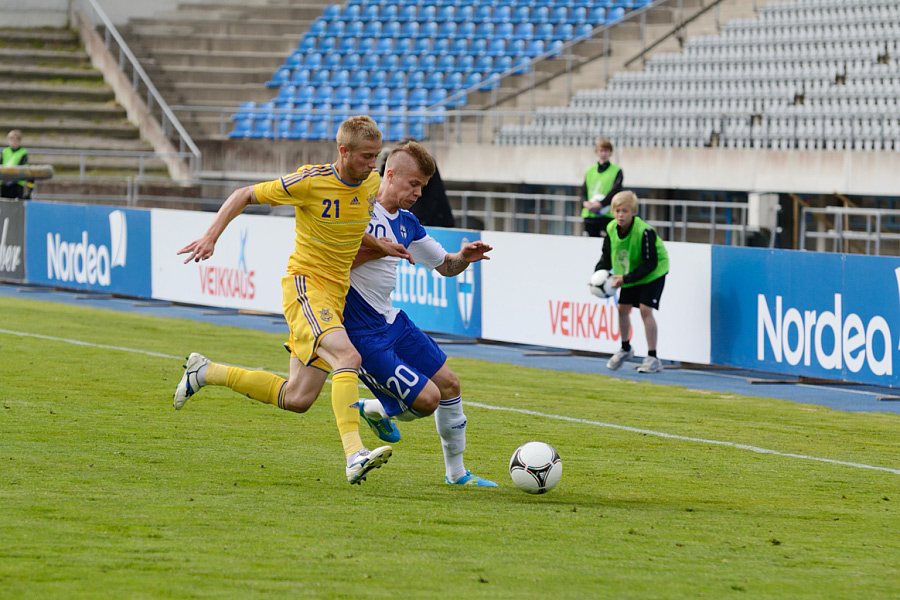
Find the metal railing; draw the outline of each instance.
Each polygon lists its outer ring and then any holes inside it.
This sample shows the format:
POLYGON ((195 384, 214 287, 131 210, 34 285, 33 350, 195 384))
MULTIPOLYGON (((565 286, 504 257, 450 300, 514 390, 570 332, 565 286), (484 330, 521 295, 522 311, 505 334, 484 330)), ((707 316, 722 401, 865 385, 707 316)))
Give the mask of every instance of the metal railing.
POLYGON ((191 173, 195 174, 200 171, 201 152, 170 108, 144 70, 116 28, 96 0, 72 0, 70 7, 70 20, 75 23, 74 17, 76 12, 87 18, 95 30, 102 25, 102 34, 106 50, 113 56, 117 57, 120 71, 127 76, 130 68, 130 83, 136 94, 143 99, 150 113, 159 123, 165 136, 177 142, 178 152, 189 154, 188 166, 191 173))
MULTIPOLYGON (((492 192, 448 191, 447 195, 461 228, 561 235, 578 235, 582 232, 581 197, 569 195, 525 194, 492 192)), ((751 234, 760 231, 748 225, 750 205, 746 202, 701 201, 675 199, 640 199, 639 216, 658 231, 663 238, 669 241, 693 242, 737 246, 747 245, 751 234)), ((769 247, 774 247, 778 225, 779 206, 775 205, 760 221, 770 233, 768 243, 769 247)))
POLYGON ((900 242, 900 209, 885 209, 830 206, 824 208, 802 207, 800 220, 799 249, 807 249, 807 242, 815 242, 812 250, 845 253, 854 251, 870 255, 881 255, 887 252, 893 255, 897 255, 900 242), (809 223, 815 220, 820 223, 816 229, 810 229, 809 223))

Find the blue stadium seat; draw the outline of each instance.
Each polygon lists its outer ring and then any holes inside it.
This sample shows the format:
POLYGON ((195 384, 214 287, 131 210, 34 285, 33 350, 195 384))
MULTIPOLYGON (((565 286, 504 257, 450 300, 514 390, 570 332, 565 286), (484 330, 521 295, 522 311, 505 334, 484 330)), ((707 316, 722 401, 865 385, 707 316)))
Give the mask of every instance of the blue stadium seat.
POLYGON ((360 66, 371 73, 375 72, 381 68, 381 56, 374 54, 364 54, 361 59, 362 61, 360 66))
POLYGON ((298 45, 298 50, 304 54, 312 53, 316 51, 316 46, 318 37, 308 34, 304 34, 300 41, 298 45))
POLYGON ((420 37, 415 39, 413 49, 414 53, 421 56, 431 54, 432 42, 431 37, 426 36, 424 37, 420 37))
POLYGON ((449 52, 447 53, 452 55, 457 56, 468 54, 469 49, 468 46, 468 39, 461 37, 452 40, 449 52))
POLYGON ((515 31, 514 35, 514 39, 522 39, 529 40, 534 37, 534 25, 529 22, 525 23, 521 23, 517 25, 515 31))
POLYGON ((505 56, 497 57, 494 61, 492 70, 496 73, 504 73, 508 71, 512 68, 513 64, 513 57, 506 55, 505 56))
POLYGON ((464 77, 462 73, 457 72, 448 73, 445 77, 445 86, 448 91, 453 90, 457 90, 462 88, 464 83, 464 77))
POLYGON ((474 5, 470 4, 465 4, 457 7, 456 16, 456 22, 461 23, 474 22, 475 13, 475 9, 474 5))
POLYGON ((427 54, 419 57, 418 64, 418 69, 428 73, 435 70, 437 63, 438 57, 432 54, 427 54))
POLYGON ((421 122, 410 122, 407 128, 406 135, 404 139, 411 137, 417 141, 421 141, 426 139, 426 124, 421 122))
POLYGON ((336 20, 334 21, 329 21, 327 25, 326 34, 329 36, 340 37, 345 34, 346 24, 343 20, 336 20))
POLYGON ((299 103, 310 103, 314 101, 315 95, 315 86, 311 85, 305 85, 297 88, 294 99, 295 105, 299 103))
POLYGON ((229 134, 229 138, 234 139, 249 137, 252 131, 253 120, 248 118, 235 120, 234 129, 229 134))
POLYGON ((455 21, 455 17, 456 7, 452 4, 442 4, 438 9, 434 20, 439 23, 450 21, 455 21))
POLYGON ((336 88, 343 86, 349 86, 350 82, 350 72, 345 69, 339 69, 341 70, 333 71, 330 79, 329 84, 336 88))
POLYGON ((499 24, 508 23, 511 21, 512 13, 511 7, 508 5, 499 5, 494 8, 492 16, 492 20, 495 24, 499 24))
POLYGON ((310 26, 308 33, 310 36, 317 37, 322 37, 326 34, 327 28, 327 22, 323 19, 317 18, 310 26))
POLYGON ((290 119, 283 119, 276 122, 275 126, 274 139, 290 139, 292 123, 290 119))
POLYGON ((428 101, 428 90, 422 87, 418 87, 410 90, 408 98, 408 105, 411 107, 422 107, 427 105, 428 101))
POLYGON ((424 88, 426 76, 423 71, 414 71, 409 74, 407 81, 407 87, 412 89, 417 88, 424 88))
POLYGON ((625 9, 621 7, 614 7, 607 12, 605 24, 613 24, 618 23, 624 20, 625 9))
POLYGON ((592 23, 584 23, 583 24, 575 26, 575 30, 574 34, 575 38, 579 38, 583 36, 589 39, 590 38, 595 27, 592 23))
POLYGON ((337 4, 333 4, 325 7, 324 14, 324 18, 329 21, 340 20, 341 18, 341 5, 337 4))
POLYGON ((429 90, 433 89, 437 89, 443 87, 444 83, 444 73, 440 71, 433 70, 431 71, 426 71, 427 73, 425 82, 424 87, 429 90))
POLYGON ((382 6, 381 14, 379 18, 383 23, 394 22, 398 21, 399 13, 398 6, 392 3, 390 3, 382 6))
POLYGON ((546 52, 551 52, 550 57, 556 57, 561 56, 563 53, 564 42, 561 40, 555 40, 544 44, 546 52))
POLYGON ((342 55, 351 54, 355 52, 356 48, 357 38, 358 36, 347 35, 347 36, 340 38, 336 52, 342 55))
POLYGON ((372 93, 370 103, 372 105, 376 105, 387 104, 390 98, 390 90, 385 87, 377 87, 372 89, 372 93))
POLYGON ((439 56, 449 53, 450 49, 451 40, 448 38, 439 38, 434 41, 432 49, 432 53, 439 56))
POLYGON ((544 23, 549 21, 550 17, 550 8, 547 6, 538 6, 533 9, 530 21, 534 24, 544 23))
POLYGON ((493 22, 487 21, 485 22, 479 22, 476 27, 475 38, 493 39, 495 26, 493 22))
POLYGON ((352 98, 353 88, 347 85, 342 85, 334 89, 333 96, 333 103, 338 104, 349 104, 352 98))
POLYGON ((507 54, 507 43, 505 39, 499 38, 494 38, 489 45, 487 54, 494 57, 503 55, 507 54))
POLYGON ((293 85, 283 85, 278 91, 273 101, 277 106, 281 105, 282 106, 288 102, 293 103, 293 102, 297 87, 293 85))
POLYGON ((323 57, 327 57, 329 53, 331 53, 335 51, 337 47, 339 38, 334 36, 327 36, 321 39, 317 45, 317 51, 323 55, 323 57))
POLYGON ((393 71, 388 71, 388 78, 386 87, 391 88, 406 88, 406 74, 401 71, 395 70, 393 71))
POLYGON ((316 94, 314 100, 315 103, 320 104, 331 104, 333 99, 334 88, 330 85, 321 85, 316 88, 316 94))
POLYGON ((546 22, 538 25, 534 32, 534 39, 541 39, 546 42, 554 39, 554 26, 551 24, 546 22))
POLYGON ((273 121, 270 119, 254 120, 249 137, 256 139, 273 139, 273 121))
POLYGON ((421 6, 419 10, 419 22, 436 21, 437 13, 437 7, 433 4, 426 4, 421 6))
MULTIPOLYGON (((293 70, 302 67, 305 56, 305 52, 299 49, 297 49, 288 57, 284 65, 293 70)), ((315 53, 315 50, 310 51, 315 53)), ((317 38, 311 38, 315 40, 317 38)))
POLYGON ((376 41, 375 52, 381 55, 389 54, 393 52, 393 38, 386 38, 382 37, 376 41))
POLYGON ((493 18, 493 9, 492 5, 485 3, 480 3, 476 8, 474 17, 474 21, 479 24, 486 22, 492 22, 493 18))
POLYGON ((320 69, 313 72, 312 75, 312 79, 311 83, 316 86, 326 85, 330 80, 331 74, 330 70, 324 69, 320 69))
POLYGON ((526 54, 527 48, 527 41, 519 39, 521 40, 514 40, 510 45, 508 50, 506 54, 510 55, 514 58, 517 58, 526 54))
POLYGON ((343 37, 339 39, 345 39, 349 38, 353 39, 358 38, 363 36, 364 30, 364 22, 357 20, 348 22, 343 37))
POLYGON ((364 27, 363 36, 367 37, 376 38, 380 37, 382 34, 382 22, 380 21, 374 20, 366 22, 364 27))
POLYGON ((399 122, 393 122, 389 123, 387 130, 384 134, 385 140, 391 142, 397 142, 406 139, 406 124, 401 121, 399 122))
POLYGON ((441 104, 446 100, 447 96, 447 90, 439 87, 429 90, 428 97, 428 106, 433 107, 437 105, 441 104))
POLYGON ((406 108, 408 97, 408 91, 406 87, 397 87, 392 89, 390 93, 389 104, 394 109, 402 107, 406 108))
POLYGON ((361 61, 361 56, 357 53, 352 53, 344 56, 343 63, 342 62, 343 67, 351 71, 351 76, 353 72, 362 68, 361 61))
POLYGON ((554 25, 557 25, 568 22, 568 7, 561 5, 559 5, 554 7, 546 21, 554 25))
POLYGON ((504 22, 496 25, 494 35, 494 39, 501 39, 508 40, 513 38, 515 29, 513 24, 509 22, 504 22))
POLYGON ((439 71, 447 73, 454 70, 455 66, 455 59, 452 55, 444 54, 439 57, 435 69, 439 71))
POLYGON ((515 24, 528 23, 530 20, 531 7, 526 4, 522 4, 515 7, 510 18, 510 21, 515 24))
POLYGON ((371 101, 371 90, 367 87, 358 87, 355 88, 351 97, 351 103, 358 105, 364 104, 368 106, 371 101))
POLYGON ((483 76, 479 73, 475 72, 471 72, 465 75, 464 88, 469 89, 477 86, 482 82, 483 76))
POLYGON ((471 55, 465 54, 457 57, 455 70, 467 74, 473 71, 475 66, 475 58, 471 55))
POLYGON ((400 35, 401 38, 405 38, 414 39, 419 36, 419 23, 416 21, 407 21, 402 24, 400 35))
POLYGON ((312 140, 325 140, 330 139, 330 122, 326 120, 322 119, 313 121, 310 125, 307 139, 312 140))
POLYGON ((339 70, 342 65, 342 55, 337 53, 330 53, 325 55, 325 59, 323 64, 323 68, 332 71, 339 70))
POLYGON ((290 82, 291 70, 287 66, 282 66, 276 70, 272 78, 265 83, 266 87, 273 88, 282 86, 290 82))
POLYGON ((534 39, 529 42, 527 46, 526 55, 533 58, 544 53, 546 50, 545 44, 543 40, 534 39))
POLYGON ((414 54, 400 54, 399 67, 401 70, 409 72, 417 69, 418 60, 418 56, 414 54))
POLYGON ((343 7, 340 18, 346 22, 360 21, 361 9, 360 5, 356 4, 350 4, 343 7))
POLYGON ((490 56, 486 55, 478 56, 474 64, 474 70, 483 73, 490 73, 493 69, 494 58, 490 56))
POLYGON ((242 102, 238 111, 231 117, 235 120, 248 119, 252 119, 256 108, 256 104, 254 101, 242 102))
POLYGON ((364 37, 359 40, 357 46, 357 52, 363 56, 372 55, 375 51, 376 40, 372 38, 364 37))
POLYGON ((458 25, 457 36, 469 40, 473 40, 476 36, 476 26, 474 22, 470 21, 464 21, 458 25))
POLYGON ((400 56, 396 54, 387 54, 381 57, 381 68, 389 73, 396 70, 400 69, 400 56))
POLYGON ((358 69, 351 72, 350 85, 355 88, 368 88, 369 84, 369 74, 367 70, 363 69, 358 69))
POLYGON ((417 22, 417 18, 418 6, 414 4, 407 4, 400 8, 398 16, 398 20, 402 22, 417 22))
POLYGON ((303 68, 314 70, 321 68, 323 61, 323 57, 321 53, 315 52, 310 54, 306 54, 303 61, 303 68))
POLYGON ((360 17, 360 21, 367 22, 379 19, 380 8, 378 4, 367 4, 362 10, 360 17))
POLYGON ((446 21, 441 23, 438 32, 438 37, 451 39, 456 37, 457 33, 457 23, 454 21, 446 21))
POLYGON ((474 38, 470 43, 469 53, 477 57, 488 53, 488 49, 489 41, 484 38, 474 38))
POLYGON ((555 40, 568 41, 574 39, 575 35, 575 27, 569 23, 564 23, 557 26, 551 39, 555 40))
POLYGON ((598 14, 602 20, 597 23, 602 23, 605 18, 605 8, 598 6, 589 10, 586 6, 578 6, 573 8, 572 8, 568 15, 567 22, 576 26, 583 23, 592 22, 598 14))
POLYGON ((373 72, 370 71, 369 82, 370 87, 387 87, 388 72, 384 70, 380 69, 373 72))
POLYGON ((291 127, 289 137, 289 139, 300 140, 305 139, 308 134, 309 126, 309 121, 305 119, 300 120, 291 120, 291 127))

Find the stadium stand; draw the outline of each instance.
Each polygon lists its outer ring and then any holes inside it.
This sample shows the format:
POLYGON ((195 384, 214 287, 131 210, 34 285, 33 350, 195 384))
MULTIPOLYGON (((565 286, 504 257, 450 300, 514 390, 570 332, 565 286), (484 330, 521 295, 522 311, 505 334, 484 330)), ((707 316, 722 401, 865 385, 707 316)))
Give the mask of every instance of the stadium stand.
MULTIPOLYGON (((570 8, 541 2, 515 4, 498 0, 476 6, 472 3, 445 3, 429 0, 398 6, 352 0, 347 5, 328 5, 299 42, 296 49, 274 73, 265 85, 278 90, 273 100, 286 110, 299 110, 283 100, 290 97, 295 78, 305 80, 309 70, 314 86, 366 88, 379 98, 375 105, 387 104, 392 111, 406 110, 409 97, 418 90, 445 90, 451 101, 439 100, 440 104, 419 104, 423 94, 416 92, 416 107, 424 106, 435 113, 427 122, 438 125, 443 121, 442 109, 464 107, 469 96, 462 91, 488 91, 500 86, 499 78, 491 80, 492 75, 510 72, 514 64, 519 75, 530 69, 530 62, 522 58, 533 58, 562 45, 598 25, 621 20, 625 10, 637 7, 631 0, 580 0, 570 8), (327 80, 323 72, 356 68, 346 62, 356 51, 367 58, 366 73, 348 72, 348 81, 327 80), (389 88, 387 102, 382 102, 382 88, 389 88)), ((391 127, 386 133, 387 141, 395 141, 413 133, 423 140, 427 129, 414 117, 400 117, 405 127, 391 127)), ((247 128, 244 118, 235 117, 231 138, 269 139, 259 125, 247 128)), ((329 90, 314 95, 313 109, 331 106, 329 90)), ((426 100, 445 96, 425 94, 426 100)), ((309 115, 300 114, 299 119, 308 119, 309 115)))
POLYGON ((656 54, 642 71, 616 73, 606 88, 577 90, 568 106, 539 108, 531 124, 502 126, 494 140, 500 144, 592 145, 598 137, 610 137, 617 146, 649 146, 853 150, 900 150, 900 4, 883 0, 800 0, 767 4, 756 18, 730 21, 719 35, 688 38, 682 52, 656 54))

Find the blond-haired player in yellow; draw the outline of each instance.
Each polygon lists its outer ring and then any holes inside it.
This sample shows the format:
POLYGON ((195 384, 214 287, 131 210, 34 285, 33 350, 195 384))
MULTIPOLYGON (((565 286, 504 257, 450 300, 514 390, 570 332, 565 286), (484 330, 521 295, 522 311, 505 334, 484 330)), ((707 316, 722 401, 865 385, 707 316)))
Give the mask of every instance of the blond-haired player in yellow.
POLYGON ((296 216, 296 244, 288 263, 287 275, 282 279, 284 315, 290 329, 288 348, 291 354, 289 380, 263 371, 252 371, 213 363, 197 352, 190 355, 174 396, 174 405, 177 410, 204 385, 224 386, 256 400, 298 413, 308 410, 321 392, 329 371, 332 370, 332 405, 347 460, 346 473, 350 484, 362 482, 369 471, 385 463, 392 453, 390 445, 368 451, 359 436, 359 394, 357 370, 360 366, 360 356, 350 341, 343 326, 343 307, 349 284, 349 272, 362 240, 366 246, 408 259, 410 254, 402 246, 375 239, 366 233, 381 178, 374 169, 382 144, 382 136, 373 119, 359 115, 342 122, 337 133, 339 157, 334 164, 304 165, 295 172, 278 179, 238 189, 224 202, 206 233, 180 250, 178 254, 187 255, 185 262, 205 260, 212 256, 216 242, 228 224, 250 204, 294 205, 296 216))

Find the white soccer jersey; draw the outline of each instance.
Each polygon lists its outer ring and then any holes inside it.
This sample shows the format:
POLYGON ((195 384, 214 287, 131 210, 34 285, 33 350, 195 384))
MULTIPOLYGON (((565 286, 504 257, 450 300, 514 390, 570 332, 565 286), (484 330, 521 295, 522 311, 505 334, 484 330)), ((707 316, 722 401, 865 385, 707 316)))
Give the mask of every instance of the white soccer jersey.
MULTIPOLYGON (((350 275, 350 289, 344 313, 345 327, 349 330, 358 330, 383 326, 393 322, 399 309, 393 307, 391 295, 395 287, 399 258, 389 256, 370 261, 352 269, 350 275)), ((442 265, 448 253, 436 240, 429 235, 411 212, 402 209, 392 215, 376 202, 373 216, 366 231, 377 238, 387 238, 406 247, 417 264, 432 269, 442 265)))

